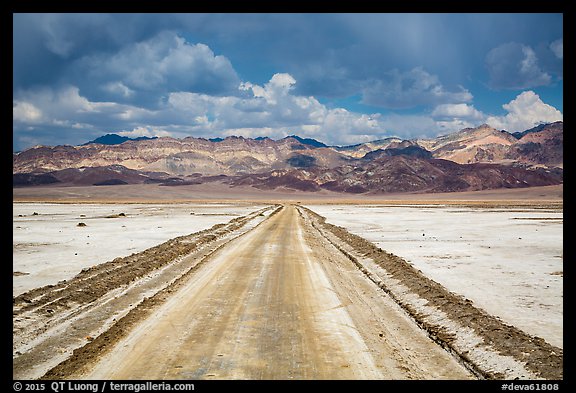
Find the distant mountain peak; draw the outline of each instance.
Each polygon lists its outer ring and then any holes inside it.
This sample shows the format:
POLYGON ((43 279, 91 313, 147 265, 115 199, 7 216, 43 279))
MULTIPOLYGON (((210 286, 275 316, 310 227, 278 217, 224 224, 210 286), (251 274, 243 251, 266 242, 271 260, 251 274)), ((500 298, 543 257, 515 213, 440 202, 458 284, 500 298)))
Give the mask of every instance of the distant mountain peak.
POLYGON ((311 138, 303 138, 296 135, 290 135, 282 139, 285 139, 292 138, 303 144, 311 146, 316 148, 323 147, 327 147, 329 146, 315 139, 311 138))
POLYGON ((493 129, 495 128, 490 125, 486 123, 484 123, 479 126, 475 128, 479 129, 493 129))
POLYGON ((116 134, 107 134, 97 138, 81 145, 84 146, 91 144, 115 145, 123 143, 127 141, 133 141, 146 140, 157 139, 157 137, 148 137, 144 136, 140 137, 132 138, 127 137, 116 134))
POLYGON ((561 121, 556 121, 558 122, 548 123, 542 123, 530 129, 520 132, 515 132, 511 134, 518 139, 520 139, 526 135, 532 133, 537 133, 542 131, 548 128, 551 128, 557 126, 563 126, 563 122, 561 121))

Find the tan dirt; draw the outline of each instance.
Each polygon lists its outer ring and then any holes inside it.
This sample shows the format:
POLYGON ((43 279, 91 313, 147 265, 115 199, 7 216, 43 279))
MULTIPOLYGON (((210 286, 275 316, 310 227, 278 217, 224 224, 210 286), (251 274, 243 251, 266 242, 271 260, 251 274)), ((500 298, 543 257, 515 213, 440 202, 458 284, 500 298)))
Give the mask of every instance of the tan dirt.
POLYGON ((207 184, 170 187, 160 186, 156 184, 147 184, 112 186, 79 186, 69 187, 45 186, 13 188, 13 202, 90 203, 179 203, 192 202, 213 203, 218 201, 237 202, 290 203, 294 202, 311 203, 362 204, 384 203, 399 204, 456 204, 489 205, 493 203, 508 204, 526 204, 548 202, 561 205, 563 200, 563 185, 510 189, 503 189, 463 192, 441 193, 399 193, 377 194, 351 194, 331 192, 326 190, 318 192, 306 192, 282 189, 267 191, 260 190, 247 186, 238 186, 232 187, 218 183, 205 183, 207 184))

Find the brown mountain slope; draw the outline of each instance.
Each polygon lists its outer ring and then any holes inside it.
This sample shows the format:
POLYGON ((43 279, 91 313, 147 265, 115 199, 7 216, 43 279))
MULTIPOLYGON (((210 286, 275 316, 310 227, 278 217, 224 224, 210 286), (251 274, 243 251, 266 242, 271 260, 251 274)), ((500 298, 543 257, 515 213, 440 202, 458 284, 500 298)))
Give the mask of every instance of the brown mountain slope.
POLYGON ((415 145, 430 152, 434 158, 445 159, 463 164, 472 163, 492 163, 509 164, 520 163, 524 165, 531 165, 553 167, 562 167, 563 161, 563 121, 542 125, 526 131, 512 134, 506 131, 498 130, 484 124, 475 128, 467 128, 455 133, 428 139, 401 140, 392 138, 351 146, 333 148, 337 151, 350 157, 361 158, 375 151, 387 150, 404 148, 415 145))
POLYGON ((151 140, 129 141, 116 145, 91 144, 82 146, 64 146, 48 147, 42 146, 29 149, 13 156, 13 173, 28 173, 42 171, 51 171, 74 168, 120 165, 130 169, 146 171, 158 171, 180 176, 198 172, 207 175, 253 173, 269 170, 288 168, 298 165, 298 160, 290 160, 294 157, 308 156, 314 164, 330 168, 340 165, 349 158, 327 148, 313 148, 293 138, 287 138, 277 141, 266 139, 257 140, 238 137, 229 137, 220 142, 214 142, 201 138, 185 138, 181 140, 163 137, 151 140))
POLYGON ((294 167, 322 166, 328 168, 334 168, 354 161, 376 150, 388 150, 395 155, 399 150, 415 146, 430 152, 434 158, 446 159, 460 163, 473 163, 486 162, 510 164, 515 162, 530 165, 562 167, 563 155, 563 122, 558 122, 519 134, 520 139, 505 131, 500 131, 485 125, 475 128, 468 128, 456 133, 431 139, 401 140, 395 137, 349 147, 314 147, 290 137, 275 141, 268 138, 254 139, 239 137, 231 137, 218 141, 190 137, 179 139, 165 137, 138 141, 132 140, 117 145, 91 144, 80 146, 35 147, 13 155, 13 173, 27 173, 75 168, 120 165, 136 170, 165 172, 177 176, 185 176, 191 173, 201 173, 205 175, 231 175, 257 173, 294 167))
POLYGON ((475 128, 466 128, 459 132, 429 140, 416 140, 417 144, 426 149, 432 152, 434 157, 453 161, 461 164, 483 162, 504 162, 506 154, 510 146, 517 142, 516 138, 507 132, 497 130, 485 124, 475 128))
POLYGON ((535 165, 541 164, 547 166, 563 167, 563 122, 556 122, 545 126, 538 131, 526 133, 513 145, 510 148, 506 155, 507 158, 521 163, 535 165))
POLYGON ((249 185, 261 189, 275 189, 279 187, 308 191, 316 191, 320 189, 326 189, 339 192, 356 193, 426 192, 439 192, 470 191, 500 188, 517 188, 558 184, 562 183, 562 170, 549 170, 541 168, 530 169, 519 167, 494 164, 459 164, 447 160, 418 158, 401 155, 393 156, 383 155, 374 160, 330 169, 316 167, 303 170, 281 170, 268 173, 241 176, 229 179, 228 183, 232 185, 249 185))

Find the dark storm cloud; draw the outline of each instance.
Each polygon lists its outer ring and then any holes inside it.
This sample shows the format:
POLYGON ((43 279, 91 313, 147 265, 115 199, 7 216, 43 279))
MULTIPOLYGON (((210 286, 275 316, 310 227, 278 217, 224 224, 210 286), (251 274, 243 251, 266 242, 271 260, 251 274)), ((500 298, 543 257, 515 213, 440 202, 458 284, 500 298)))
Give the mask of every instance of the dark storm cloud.
POLYGON ((549 85, 552 81, 551 75, 542 69, 535 51, 529 46, 517 43, 505 43, 491 50, 486 57, 486 63, 490 76, 490 85, 495 88, 516 89, 523 89, 549 85))
POLYGON ((89 83, 80 83, 83 93, 96 100, 111 100, 148 106, 155 106, 172 91, 186 91, 216 95, 231 94, 237 90, 240 80, 229 60, 225 56, 217 55, 205 44, 193 44, 172 32, 164 31, 147 40, 127 45, 111 55, 96 54, 84 57, 74 65, 73 71, 80 81, 83 74, 88 77, 89 83))
MULTIPOLYGON (((445 17, 412 14, 401 16, 382 14, 302 14, 250 14, 241 16, 222 14, 149 15, 117 14, 108 15, 94 14, 65 15, 37 14, 33 15, 15 15, 14 20, 15 73, 14 84, 16 89, 58 81, 66 84, 81 85, 81 91, 96 94, 97 90, 88 86, 85 75, 94 76, 94 69, 109 61, 118 63, 128 50, 135 51, 134 46, 170 31, 186 39, 189 45, 204 44, 214 51, 220 51, 238 67, 238 72, 247 80, 263 83, 273 74, 272 70, 291 73, 299 82, 297 89, 299 94, 342 97, 360 93, 372 80, 377 80, 394 68, 404 73, 419 65, 434 75, 454 75, 445 64, 458 64, 454 60, 459 48, 442 44, 443 38, 431 39, 443 34, 445 17), (259 62, 270 68, 270 73, 259 79, 252 79, 250 65, 259 62), (449 61, 437 62, 439 57, 449 61)), ((142 70, 142 64, 136 71, 151 78, 151 83, 160 80, 142 70)), ((212 86, 191 86, 207 92, 215 92, 212 86)), ((167 90, 174 86, 167 85, 167 90)))
MULTIPOLYGON (((515 42, 533 49, 562 38, 562 16, 555 14, 519 14, 416 14, 76 14, 38 14, 14 16, 15 89, 46 83, 53 84, 55 80, 75 85, 85 82, 82 91, 96 94, 97 89, 90 88, 84 78, 90 60, 94 60, 94 66, 99 66, 109 58, 116 59, 129 48, 170 31, 186 40, 189 45, 205 44, 217 55, 224 55, 229 59, 242 79, 264 84, 275 72, 288 72, 298 80, 297 94, 331 97, 345 97, 361 93, 375 81, 385 80, 393 69, 406 73, 417 67, 437 77, 447 91, 458 91, 471 73, 486 72, 480 59, 486 58, 488 52, 507 42, 515 42), (269 72, 256 78, 251 69, 264 66, 269 72)), ((539 66, 543 75, 560 63, 540 59, 539 66)), ((214 93, 219 89, 211 85, 209 76, 206 86, 191 85, 191 89, 214 93)), ((501 69, 492 60, 488 69, 501 69)))
MULTIPOLYGON (((17 149, 39 143, 81 143, 107 132, 120 132, 126 135, 218 136, 233 134, 249 136, 279 136, 295 132, 336 144, 354 143, 386 136, 432 136, 491 118, 506 126, 510 121, 501 110, 512 99, 486 87, 512 89, 519 96, 525 88, 556 88, 553 93, 561 97, 563 49, 562 16, 557 14, 222 14, 14 14, 13 133, 17 149), (487 113, 477 105, 477 101, 492 102, 500 113, 487 113), (345 107, 353 99, 362 114, 345 107)), ((522 115, 515 112, 514 124, 528 124, 522 115)), ((542 107, 545 103, 536 98, 530 107, 542 107)), ((550 110, 546 118, 562 116, 550 110)))

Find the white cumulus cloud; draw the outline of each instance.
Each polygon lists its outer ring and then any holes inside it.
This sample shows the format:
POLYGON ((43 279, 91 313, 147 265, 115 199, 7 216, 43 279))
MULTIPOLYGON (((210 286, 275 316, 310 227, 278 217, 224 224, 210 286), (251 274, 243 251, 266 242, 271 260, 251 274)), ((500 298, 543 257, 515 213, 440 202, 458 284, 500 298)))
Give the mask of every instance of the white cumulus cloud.
POLYGON ((277 73, 263 86, 247 82, 241 83, 238 88, 240 96, 217 97, 204 94, 185 92, 176 92, 169 95, 167 104, 174 112, 173 120, 179 118, 182 123, 196 124, 198 131, 202 127, 205 132, 220 132, 226 135, 236 134, 246 136, 283 136, 296 133, 306 137, 313 137, 329 143, 355 143, 366 140, 366 135, 379 135, 383 133, 378 114, 370 115, 355 113, 342 108, 328 108, 312 96, 302 96, 293 94, 296 81, 289 73, 277 73), (202 118, 201 122, 195 121, 202 118))
POLYGON ((49 126, 54 125, 76 128, 95 129, 108 127, 113 124, 118 126, 118 119, 123 126, 126 122, 133 121, 140 122, 145 121, 154 116, 153 112, 139 107, 109 102, 94 102, 81 95, 77 86, 65 86, 58 89, 46 88, 21 92, 13 99, 13 122, 25 125, 49 126))
POLYGON ((239 78, 230 62, 225 56, 217 55, 206 45, 202 43, 191 44, 182 37, 172 32, 164 31, 147 40, 133 43, 122 48, 112 56, 94 55, 83 58, 78 64, 79 69, 84 70, 91 76, 97 79, 106 79, 110 81, 104 84, 108 91, 125 95, 135 91, 143 93, 153 91, 167 92, 174 91, 190 91, 214 94, 221 94, 235 89, 239 82, 239 78))
POLYGON ((513 100, 502 106, 508 113, 503 116, 490 116, 486 119, 486 123, 497 129, 503 129, 511 132, 524 131, 540 124, 554 122, 563 120, 563 114, 557 109, 543 102, 537 94, 532 91, 524 91, 513 100))
POLYGON ((123 131, 117 132, 118 135, 125 136, 130 138, 145 137, 152 137, 156 136, 159 137, 168 136, 172 136, 171 133, 161 129, 148 126, 143 127, 136 127, 130 131, 123 131))
POLYGON ((171 92, 156 111, 137 106, 104 101, 92 101, 82 95, 76 86, 67 86, 57 89, 43 89, 18 92, 13 101, 13 121, 15 129, 22 130, 14 135, 22 143, 28 143, 29 138, 24 131, 31 128, 44 130, 47 140, 57 140, 57 134, 65 130, 75 137, 72 143, 81 143, 106 133, 113 132, 132 137, 140 136, 207 137, 227 135, 239 135, 247 137, 266 136, 277 138, 292 134, 318 139, 328 144, 339 145, 358 143, 393 136, 405 138, 431 137, 487 123, 496 128, 511 131, 523 131, 541 123, 553 122, 564 119, 562 113, 555 108, 543 102, 534 91, 525 91, 503 106, 507 113, 501 116, 482 113, 471 104, 459 102, 438 104, 430 112, 419 114, 367 114, 354 112, 340 107, 328 107, 312 96, 299 95, 295 93, 296 79, 289 74, 281 73, 272 76, 263 86, 247 82, 237 85, 236 90, 229 95, 214 95, 192 92, 171 92))
POLYGON ((29 102, 23 101, 15 101, 13 104, 13 122, 19 122, 29 124, 34 124, 42 121, 43 117, 42 111, 33 104, 29 102))
POLYGON ((457 104, 442 104, 438 106, 432 111, 431 115, 436 118, 464 118, 472 120, 478 120, 483 118, 484 114, 476 109, 471 105, 463 103, 457 104))

